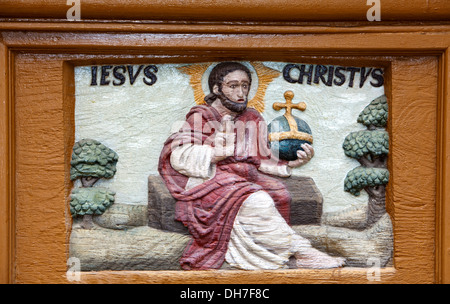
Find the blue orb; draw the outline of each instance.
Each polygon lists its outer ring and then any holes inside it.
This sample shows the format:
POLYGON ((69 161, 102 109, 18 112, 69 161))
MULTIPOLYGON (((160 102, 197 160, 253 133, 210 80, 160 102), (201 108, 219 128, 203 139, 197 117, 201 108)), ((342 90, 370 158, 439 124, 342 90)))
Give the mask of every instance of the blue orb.
MULTIPOLYGON (((300 146, 305 143, 312 144, 312 142, 305 140, 292 138, 288 138, 280 141, 271 141, 270 146, 273 152, 276 154, 278 153, 280 159, 288 161, 295 160, 297 159, 297 151, 304 149, 300 146)), ((268 134, 286 132, 290 132, 290 127, 288 122, 285 116, 280 116, 273 120, 268 126, 268 134)), ((298 131, 312 135, 311 129, 307 123, 303 120, 294 116, 293 117, 297 124, 298 131)))

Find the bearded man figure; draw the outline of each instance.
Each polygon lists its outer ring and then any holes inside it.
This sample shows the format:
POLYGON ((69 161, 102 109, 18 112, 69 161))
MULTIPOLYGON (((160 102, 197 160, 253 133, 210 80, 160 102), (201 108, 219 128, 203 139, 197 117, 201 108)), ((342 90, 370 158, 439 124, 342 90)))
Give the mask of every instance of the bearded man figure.
POLYGON ((180 260, 181 269, 219 269, 225 261, 234 268, 250 270, 288 268, 288 260, 294 256, 297 268, 331 268, 343 266, 345 262, 344 258, 330 256, 313 248, 308 240, 297 234, 289 225, 289 209, 291 197, 284 184, 270 175, 289 177, 292 169, 307 163, 315 155, 312 146, 306 144, 297 152, 298 160, 286 162, 278 159, 270 149, 267 137, 267 126, 262 116, 255 109, 247 108, 248 96, 252 79, 249 69, 240 63, 224 62, 215 66, 210 74, 208 82, 210 93, 205 97, 206 105, 194 106, 186 116, 186 122, 179 132, 171 135, 165 143, 159 161, 159 172, 171 194, 176 200, 176 220, 181 221, 188 229, 192 237, 180 260))

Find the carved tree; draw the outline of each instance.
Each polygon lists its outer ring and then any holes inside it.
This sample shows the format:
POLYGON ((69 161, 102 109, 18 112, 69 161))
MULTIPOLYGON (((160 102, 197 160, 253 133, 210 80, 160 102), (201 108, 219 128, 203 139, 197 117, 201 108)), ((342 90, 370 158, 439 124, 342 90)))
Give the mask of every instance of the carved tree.
POLYGON ((345 139, 343 144, 343 148, 346 155, 359 161, 361 166, 349 171, 344 182, 344 189, 357 197, 363 189, 369 194, 367 221, 367 226, 371 226, 385 214, 385 187, 389 179, 389 172, 387 169, 387 158, 389 150, 389 134, 383 129, 377 129, 385 127, 387 123, 388 111, 386 96, 383 95, 373 100, 360 114, 357 121, 366 126, 368 130, 359 131, 350 133, 345 139))
POLYGON ((83 216, 83 228, 92 228, 92 216, 102 214, 114 201, 114 197, 115 193, 103 188, 91 188, 100 178, 112 178, 116 171, 116 164, 118 160, 118 154, 98 141, 91 139, 84 139, 75 143, 73 149, 71 164, 70 176, 71 180, 81 179, 82 188, 74 189, 71 194, 70 210, 73 217, 78 216, 83 216))
POLYGON ((70 209, 72 216, 83 216, 83 222, 82 226, 85 228, 92 228, 92 215, 100 215, 104 213, 106 209, 110 207, 114 203, 115 197, 115 192, 109 190, 104 188, 77 188, 72 191, 71 196, 70 209))
POLYGON ((82 139, 74 144, 71 163, 70 178, 73 180, 80 178, 83 187, 90 187, 96 183, 101 178, 112 178, 116 171, 116 164, 118 160, 118 154, 98 141, 91 139, 82 139))

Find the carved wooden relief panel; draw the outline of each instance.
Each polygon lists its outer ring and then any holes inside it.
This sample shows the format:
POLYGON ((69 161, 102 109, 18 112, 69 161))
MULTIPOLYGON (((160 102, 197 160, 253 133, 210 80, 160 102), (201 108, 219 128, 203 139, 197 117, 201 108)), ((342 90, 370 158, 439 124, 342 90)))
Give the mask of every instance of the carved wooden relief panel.
POLYGON ((208 62, 192 64, 93 65, 75 67, 75 141, 71 161, 71 178, 75 183, 71 194, 70 211, 75 220, 70 239, 70 256, 79 259, 82 270, 166 270, 238 269, 249 270, 308 268, 371 267, 375 263, 381 267, 393 266, 393 235, 391 219, 385 208, 385 187, 389 180, 387 161, 389 153, 388 108, 382 68, 277 62, 208 62))
POLYGON ((448 13, 448 2, 434 1, 432 10, 413 1, 407 12, 422 24, 411 22, 398 13, 398 4, 385 4, 384 16, 401 22, 368 23, 365 18, 366 6, 358 11, 352 3, 336 23, 326 24, 337 11, 328 5, 311 4, 304 9, 296 6, 286 14, 277 1, 265 7, 262 0, 222 5, 228 9, 214 20, 218 5, 202 3, 201 9, 151 3, 139 5, 130 1, 119 2, 106 13, 99 13, 93 1, 85 1, 80 21, 69 22, 47 14, 68 11, 65 3, 35 0, 20 10, 13 1, 6 1, 0 12, 0 143, 0 281, 18 283, 361 283, 440 283, 449 281, 448 142, 449 35, 447 22, 440 23, 448 13), (161 18, 176 9, 182 7, 171 21, 139 20, 150 11, 161 18), (243 22, 244 5, 251 7, 252 15, 243 22), (317 11, 324 8, 324 17, 304 13, 317 11), (125 14, 140 19, 118 21, 125 14))

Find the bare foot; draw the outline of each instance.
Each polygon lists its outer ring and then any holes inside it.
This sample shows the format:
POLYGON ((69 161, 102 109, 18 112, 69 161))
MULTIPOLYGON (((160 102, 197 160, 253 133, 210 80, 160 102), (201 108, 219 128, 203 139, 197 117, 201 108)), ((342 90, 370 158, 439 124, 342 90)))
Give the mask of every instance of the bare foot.
POLYGON ((296 263, 297 268, 334 268, 341 267, 345 265, 345 258, 339 257, 333 257, 314 248, 310 248, 302 253, 295 253, 296 263))

